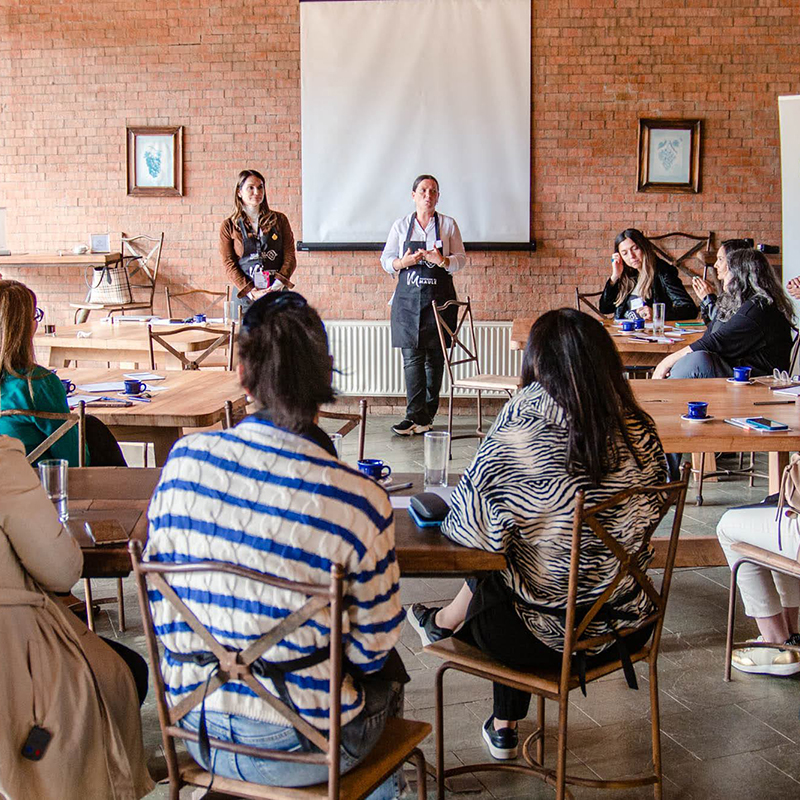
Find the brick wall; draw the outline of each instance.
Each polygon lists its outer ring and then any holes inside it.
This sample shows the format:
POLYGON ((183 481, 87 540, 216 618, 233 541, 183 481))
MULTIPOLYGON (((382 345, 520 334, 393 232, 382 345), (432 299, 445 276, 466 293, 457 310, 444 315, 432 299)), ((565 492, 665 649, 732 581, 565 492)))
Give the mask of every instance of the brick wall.
MULTIPOLYGON (((286 212, 300 235, 299 13, 297 0, 169 0, 135 5, 117 0, 47 3, 0 1, 0 207, 7 207, 7 241, 12 250, 53 251, 86 241, 91 232, 166 232, 163 273, 172 285, 223 288, 216 241, 219 222, 229 213, 236 174, 246 164, 265 173, 271 205, 286 212), (125 126, 184 124, 185 194, 182 198, 134 198, 125 195, 125 126)), ((714 230, 719 238, 740 234, 779 244, 781 220, 777 96, 799 92, 800 9, 780 0, 535 0, 533 30, 533 178, 532 227, 537 253, 473 253, 456 286, 479 302, 481 318, 508 319, 568 303, 575 285, 600 287, 615 232, 631 224, 650 232, 714 230), (705 121, 701 194, 640 194, 635 191, 637 119, 642 116, 700 117, 705 121)), ((327 316, 339 318, 383 318, 391 286, 372 253, 298 255, 298 286, 327 316)), ((53 310, 84 295, 83 275, 63 268, 43 274, 6 270, 6 275, 29 281, 53 310)))

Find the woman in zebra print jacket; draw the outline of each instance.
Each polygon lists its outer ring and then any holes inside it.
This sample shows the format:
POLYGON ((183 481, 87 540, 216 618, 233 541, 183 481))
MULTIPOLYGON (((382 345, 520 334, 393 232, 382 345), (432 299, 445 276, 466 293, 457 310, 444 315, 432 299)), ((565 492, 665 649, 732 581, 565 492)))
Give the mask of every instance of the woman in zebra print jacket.
MULTIPOLYGON (((513 667, 561 666, 572 525, 576 492, 582 489, 590 506, 632 486, 663 482, 668 477, 665 456, 652 419, 638 406, 624 377, 618 352, 600 322, 577 310, 563 309, 545 313, 532 327, 524 355, 521 391, 505 405, 451 497, 451 508, 441 531, 459 544, 507 554, 508 568, 481 581, 470 580, 450 606, 440 609, 412 606, 407 617, 426 642, 449 636, 467 618, 459 634, 513 667)), ((495 759, 516 757, 516 720, 526 717, 530 695, 494 684, 494 714, 484 724, 483 735, 495 759)), ((597 537, 586 535, 580 564, 578 604, 593 603, 618 572, 618 562, 597 537)), ((657 517, 657 505, 652 498, 631 497, 603 521, 610 533, 629 551, 637 548, 648 525, 657 517)), ((653 609, 630 577, 622 581, 609 602, 614 611, 644 619, 653 609)), ((606 621, 590 625, 588 635, 609 632, 606 621)), ((615 649, 592 654, 588 660, 617 657, 615 649)), ((631 647, 641 646, 651 633, 635 642, 629 637, 631 647)))

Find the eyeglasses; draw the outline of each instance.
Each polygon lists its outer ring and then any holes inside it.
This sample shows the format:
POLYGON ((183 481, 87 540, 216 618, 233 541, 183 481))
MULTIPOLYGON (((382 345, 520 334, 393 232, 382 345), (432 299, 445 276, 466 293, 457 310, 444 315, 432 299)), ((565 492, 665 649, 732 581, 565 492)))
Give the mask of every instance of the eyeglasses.
POLYGON ((785 383, 790 383, 796 381, 800 379, 800 377, 796 376, 792 378, 788 371, 784 370, 782 371, 774 367, 773 372, 773 380, 785 383))
POLYGON ((245 314, 241 322, 240 331, 246 333, 263 324, 269 316, 280 311, 290 308, 299 310, 305 308, 308 304, 305 298, 297 292, 287 291, 274 291, 263 296, 254 302, 245 314))
POLYGON ((44 310, 37 306, 34 311, 34 318, 36 322, 40 322, 44 319, 45 313, 44 315, 44 310))

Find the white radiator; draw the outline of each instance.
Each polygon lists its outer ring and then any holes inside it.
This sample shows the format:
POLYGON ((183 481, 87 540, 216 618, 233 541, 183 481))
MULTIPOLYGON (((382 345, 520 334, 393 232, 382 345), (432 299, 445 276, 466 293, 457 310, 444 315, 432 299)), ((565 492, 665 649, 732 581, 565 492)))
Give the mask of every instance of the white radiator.
MULTIPOLYGON (((405 387, 400 350, 392 348, 389 321, 364 321, 332 320, 325 323, 335 370, 333 382, 339 395, 372 396, 405 396, 405 387)), ((475 329, 482 373, 517 375, 521 369, 521 351, 510 351, 511 322, 475 322, 475 329)), ((456 367, 456 377, 466 377, 474 373, 470 364, 456 367)), ((442 394, 449 392, 449 382, 446 368, 442 394)), ((474 392, 456 390, 456 396, 474 396, 474 392)))

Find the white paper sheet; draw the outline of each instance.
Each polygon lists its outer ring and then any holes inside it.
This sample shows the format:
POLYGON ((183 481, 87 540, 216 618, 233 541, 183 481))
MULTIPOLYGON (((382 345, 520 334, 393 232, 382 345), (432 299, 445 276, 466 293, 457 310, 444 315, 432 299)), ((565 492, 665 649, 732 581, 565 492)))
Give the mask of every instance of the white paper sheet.
POLYGON ((123 374, 124 379, 133 379, 146 382, 149 381, 164 380, 165 376, 156 374, 151 372, 136 372, 123 374))
POLYGON ((80 394, 73 394, 67 398, 69 409, 76 408, 81 401, 87 404, 99 401, 101 398, 90 395, 80 394))
POLYGON ((79 385, 75 388, 83 392, 103 393, 124 391, 124 381, 118 381, 116 382, 102 382, 79 385))

